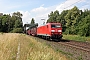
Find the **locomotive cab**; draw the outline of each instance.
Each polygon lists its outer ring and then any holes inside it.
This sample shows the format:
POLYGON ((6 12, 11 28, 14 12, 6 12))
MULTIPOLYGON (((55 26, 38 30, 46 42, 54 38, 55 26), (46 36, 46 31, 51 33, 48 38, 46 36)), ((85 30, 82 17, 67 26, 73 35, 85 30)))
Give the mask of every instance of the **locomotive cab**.
POLYGON ((60 23, 52 23, 51 26, 51 38, 52 38, 55 39, 53 38, 60 39, 62 38, 62 28, 60 23))
POLYGON ((62 28, 60 23, 47 23, 47 24, 43 26, 37 27, 37 35, 40 37, 48 39, 61 39, 62 37, 62 28))

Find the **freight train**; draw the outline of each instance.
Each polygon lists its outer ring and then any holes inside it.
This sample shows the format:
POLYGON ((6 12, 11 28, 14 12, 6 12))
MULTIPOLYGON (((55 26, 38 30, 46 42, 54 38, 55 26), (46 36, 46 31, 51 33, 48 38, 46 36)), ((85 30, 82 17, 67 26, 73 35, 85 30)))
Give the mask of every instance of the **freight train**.
POLYGON ((60 23, 48 23, 42 26, 38 26, 38 24, 30 24, 28 29, 25 31, 28 35, 36 36, 47 39, 59 39, 59 40, 63 37, 62 32, 62 27, 60 23))

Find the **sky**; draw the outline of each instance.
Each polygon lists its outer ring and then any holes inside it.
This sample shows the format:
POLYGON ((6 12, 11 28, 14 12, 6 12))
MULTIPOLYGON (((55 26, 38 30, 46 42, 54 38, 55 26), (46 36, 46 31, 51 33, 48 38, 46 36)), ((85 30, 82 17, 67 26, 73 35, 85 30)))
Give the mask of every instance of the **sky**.
POLYGON ((0 13, 9 14, 11 14, 18 11, 19 12, 23 14, 22 18, 23 22, 23 24, 25 24, 30 23, 32 18, 34 18, 36 24, 37 23, 40 25, 42 25, 44 21, 46 22, 48 18, 48 13, 49 15, 51 11, 53 11, 58 10, 60 14, 63 10, 66 10, 71 9, 75 6, 76 6, 80 9, 82 10, 86 9, 90 9, 90 0, 0 0, 0 13), (45 20, 42 20, 43 19, 45 20))

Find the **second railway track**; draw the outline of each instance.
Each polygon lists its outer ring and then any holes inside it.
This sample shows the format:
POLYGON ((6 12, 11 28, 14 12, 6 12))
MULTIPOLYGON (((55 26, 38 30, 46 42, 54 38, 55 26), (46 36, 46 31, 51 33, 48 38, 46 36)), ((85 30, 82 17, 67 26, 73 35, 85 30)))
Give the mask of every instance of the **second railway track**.
POLYGON ((64 42, 59 42, 57 43, 61 44, 72 47, 78 49, 85 51, 90 53, 90 43, 85 42, 81 42, 73 41, 70 40, 65 42, 63 43, 64 42))

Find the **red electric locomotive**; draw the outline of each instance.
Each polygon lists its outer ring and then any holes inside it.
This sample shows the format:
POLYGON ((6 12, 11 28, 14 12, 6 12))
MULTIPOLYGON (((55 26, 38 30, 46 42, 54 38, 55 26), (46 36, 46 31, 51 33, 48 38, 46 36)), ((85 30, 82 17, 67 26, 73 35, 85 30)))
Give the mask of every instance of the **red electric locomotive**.
POLYGON ((60 23, 47 23, 46 25, 38 27, 37 30, 37 35, 40 36, 44 37, 44 38, 48 39, 52 38, 50 39, 61 39, 62 37, 62 27, 60 23))

